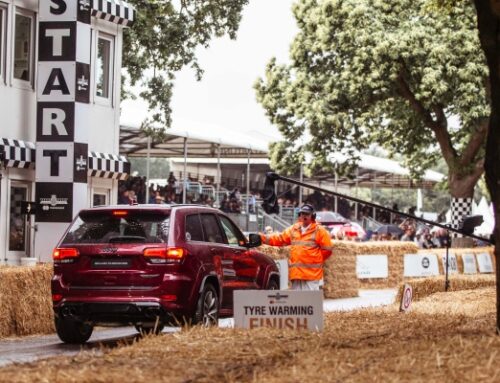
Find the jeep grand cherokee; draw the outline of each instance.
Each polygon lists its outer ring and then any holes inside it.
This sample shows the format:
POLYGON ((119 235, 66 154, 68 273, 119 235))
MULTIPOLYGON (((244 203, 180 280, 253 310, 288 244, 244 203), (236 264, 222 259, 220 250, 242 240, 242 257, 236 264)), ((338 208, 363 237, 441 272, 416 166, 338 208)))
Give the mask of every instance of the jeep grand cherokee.
POLYGON ((218 210, 208 207, 193 205, 119 205, 82 210, 72 223, 53 253, 54 273, 52 280, 52 295, 56 329, 61 340, 67 343, 84 343, 89 339, 95 325, 134 325, 139 331, 158 332, 166 325, 181 323, 203 324, 207 326, 217 324, 219 316, 231 316, 233 309, 233 291, 239 289, 277 289, 279 285, 279 272, 273 260, 252 248, 260 245, 260 237, 254 234, 248 240, 228 217, 218 210))

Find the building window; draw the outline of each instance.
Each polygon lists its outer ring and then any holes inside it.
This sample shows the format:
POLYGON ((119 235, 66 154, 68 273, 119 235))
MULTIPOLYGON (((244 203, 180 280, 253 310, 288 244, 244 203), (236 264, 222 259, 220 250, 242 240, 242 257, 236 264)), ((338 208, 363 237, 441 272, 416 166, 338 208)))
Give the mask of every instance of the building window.
POLYGON ((30 82, 33 75, 33 24, 34 26, 33 17, 23 14, 17 13, 15 17, 15 30, 14 53, 14 78, 25 81, 30 82))
POLYGON ((26 186, 11 186, 10 205, 10 219, 9 242, 9 251, 26 251, 26 222, 25 217, 21 212, 21 201, 26 201, 28 191, 26 186))
POLYGON ((96 96, 106 99, 111 99, 112 89, 112 81, 114 49, 113 44, 114 42, 112 37, 110 37, 99 35, 97 42, 97 49, 95 73, 95 82, 96 96))
POLYGON ((0 2, 0 79, 4 80, 5 67, 6 33, 7 10, 0 2))

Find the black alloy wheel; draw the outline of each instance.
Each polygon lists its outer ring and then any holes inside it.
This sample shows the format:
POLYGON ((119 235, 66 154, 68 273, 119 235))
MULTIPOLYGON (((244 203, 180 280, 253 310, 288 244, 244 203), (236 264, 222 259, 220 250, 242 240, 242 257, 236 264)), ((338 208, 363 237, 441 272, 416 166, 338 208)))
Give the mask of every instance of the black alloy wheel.
POLYGON ((199 297, 197 304, 196 311, 193 318, 193 324, 200 324, 205 327, 210 327, 218 325, 219 310, 219 301, 218 296, 214 287, 210 284, 206 284, 203 289, 199 297))

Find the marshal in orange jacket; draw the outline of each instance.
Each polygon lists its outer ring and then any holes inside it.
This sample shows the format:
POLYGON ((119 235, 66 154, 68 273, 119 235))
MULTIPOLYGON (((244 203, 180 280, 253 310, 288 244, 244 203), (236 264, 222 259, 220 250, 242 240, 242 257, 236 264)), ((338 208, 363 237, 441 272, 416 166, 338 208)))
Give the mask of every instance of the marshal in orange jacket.
POLYGON ((281 233, 273 234, 261 234, 262 243, 273 246, 286 246, 291 245, 289 264, 289 280, 319 280, 323 278, 323 263, 332 255, 332 242, 328 231, 322 226, 313 221, 309 226, 304 234, 302 234, 301 227, 302 223, 296 223, 281 233))

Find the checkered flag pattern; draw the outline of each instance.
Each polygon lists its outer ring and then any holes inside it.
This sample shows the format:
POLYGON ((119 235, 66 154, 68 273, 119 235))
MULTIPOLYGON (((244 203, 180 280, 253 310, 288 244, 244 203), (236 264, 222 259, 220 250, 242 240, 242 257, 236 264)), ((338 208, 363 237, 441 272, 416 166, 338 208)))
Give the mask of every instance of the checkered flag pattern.
POLYGON ((0 141, 0 151, 3 155, 3 162, 6 167, 29 169, 34 169, 35 163, 35 144, 30 142, 12 139, 8 139, 2 138, 0 141))
MULTIPOLYGON (((472 204, 473 198, 452 198, 451 206, 452 220, 452 227, 458 229, 460 224, 464 217, 472 214, 472 204)), ((454 232, 454 237, 460 237, 462 236, 454 232)))
POLYGON ((130 165, 125 156, 102 153, 89 151, 88 156, 89 162, 88 171, 88 175, 94 177, 123 180, 127 179, 130 172, 130 165))
POLYGON ((135 9, 130 5, 123 1, 119 0, 92 0, 92 8, 91 15, 99 19, 105 20, 113 23, 130 27, 133 23, 135 15, 135 9))

